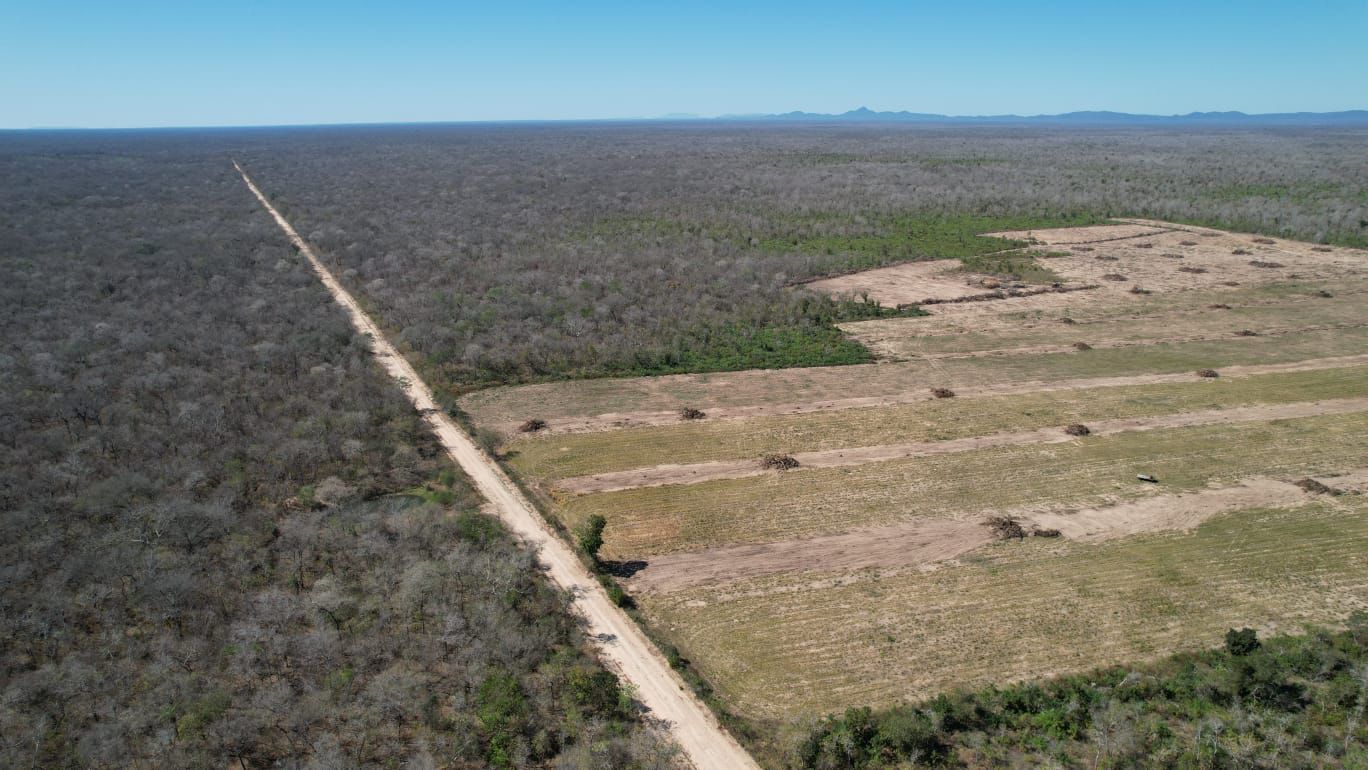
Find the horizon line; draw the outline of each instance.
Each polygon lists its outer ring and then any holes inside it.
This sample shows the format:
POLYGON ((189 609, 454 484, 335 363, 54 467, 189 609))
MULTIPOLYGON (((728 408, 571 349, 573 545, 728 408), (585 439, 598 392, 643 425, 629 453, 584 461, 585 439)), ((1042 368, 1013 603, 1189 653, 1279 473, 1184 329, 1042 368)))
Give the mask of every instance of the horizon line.
POLYGON ((1351 108, 1315 111, 1310 110, 1250 113, 1239 110, 1214 110, 1167 114, 1155 113, 1134 113, 1117 110, 1098 109, 1034 114, 1002 113, 965 114, 921 113, 908 110, 873 110, 862 106, 839 113, 810 112, 798 109, 772 113, 726 113, 715 115, 675 113, 653 116, 559 118, 519 118, 347 121, 308 123, 174 124, 123 126, 48 126, 0 127, 0 133, 37 132, 90 132, 269 129, 477 125, 502 125, 608 123, 761 122, 771 124, 801 117, 811 124, 824 118, 852 120, 849 116, 867 114, 877 116, 913 116, 929 122, 940 121, 955 122, 992 121, 999 124, 1013 120, 1034 121, 1074 116, 1105 115, 1121 118, 1171 120, 1204 116, 1226 116, 1250 119, 1292 116, 1308 117, 1368 113, 1368 108, 1351 108))

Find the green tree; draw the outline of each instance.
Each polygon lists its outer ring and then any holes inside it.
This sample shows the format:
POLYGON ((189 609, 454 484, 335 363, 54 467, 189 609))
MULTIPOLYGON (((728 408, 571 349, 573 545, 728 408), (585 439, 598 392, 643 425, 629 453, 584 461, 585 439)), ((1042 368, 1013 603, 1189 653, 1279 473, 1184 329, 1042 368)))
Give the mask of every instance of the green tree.
POLYGON ((606 520, 603 516, 596 514, 586 519, 579 527, 576 532, 579 546, 597 565, 599 561, 599 551, 603 544, 603 533, 606 526, 606 520))

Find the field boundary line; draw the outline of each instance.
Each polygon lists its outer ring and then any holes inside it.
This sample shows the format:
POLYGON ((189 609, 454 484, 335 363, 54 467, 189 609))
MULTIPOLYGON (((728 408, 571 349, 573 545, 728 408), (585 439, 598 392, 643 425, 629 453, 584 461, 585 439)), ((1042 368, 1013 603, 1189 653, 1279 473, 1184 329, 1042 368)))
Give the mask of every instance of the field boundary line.
POLYGON ((372 353, 436 435, 447 453, 468 475, 505 525, 536 553, 548 576, 571 596, 572 607, 584 620, 586 634, 601 655, 635 690, 636 697, 656 718, 666 723, 670 735, 698 770, 760 769, 758 765, 685 684, 635 622, 613 603, 604 589, 565 542, 553 533, 532 505, 507 476, 437 404, 430 389, 414 369, 284 217, 272 205, 236 159, 233 165, 247 186, 292 243, 306 259, 335 301, 343 307, 357 332, 371 339, 372 353))

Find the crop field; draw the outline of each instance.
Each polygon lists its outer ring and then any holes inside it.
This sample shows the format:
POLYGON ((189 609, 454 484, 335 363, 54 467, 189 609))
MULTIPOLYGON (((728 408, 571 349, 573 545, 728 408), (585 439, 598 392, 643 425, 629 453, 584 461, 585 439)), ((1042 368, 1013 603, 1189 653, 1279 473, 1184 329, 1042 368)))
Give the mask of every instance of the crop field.
POLYGON ((525 385, 472 393, 459 405, 501 445, 507 464, 569 529, 603 516, 603 558, 622 566, 621 583, 664 637, 687 657, 732 708, 751 718, 788 722, 857 705, 888 705, 958 686, 997 684, 1209 646, 1229 625, 1291 630, 1305 622, 1333 622, 1368 604, 1368 506, 1361 495, 1368 482, 1368 253, 1144 220, 1063 229, 1008 231, 1005 251, 887 266, 810 283, 806 288, 892 304, 924 302, 928 315, 853 321, 838 327, 877 355, 875 364, 525 385), (764 457, 784 457, 787 469, 768 469, 764 457), (1017 529, 999 530, 989 517, 1007 517, 1017 529), (1056 286, 1038 282, 1046 268, 1056 286))

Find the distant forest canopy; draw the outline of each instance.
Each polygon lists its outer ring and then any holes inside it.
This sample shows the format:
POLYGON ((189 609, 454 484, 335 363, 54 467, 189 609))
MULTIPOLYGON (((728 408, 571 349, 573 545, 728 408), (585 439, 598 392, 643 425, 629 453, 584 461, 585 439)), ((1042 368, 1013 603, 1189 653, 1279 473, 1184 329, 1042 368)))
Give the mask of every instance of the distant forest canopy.
POLYGON ((431 126, 298 130, 240 147, 243 163, 352 288, 372 306, 429 375, 452 392, 495 384, 573 377, 850 363, 868 360, 868 353, 832 328, 833 321, 899 312, 861 302, 833 302, 791 285, 812 277, 916 258, 974 255, 1003 245, 974 235, 985 230, 1087 223, 1111 216, 1146 216, 1347 245, 1368 245, 1368 132, 1357 129, 1227 130, 956 128, 874 125, 829 126, 680 123, 655 125, 431 126))
POLYGON ((222 135, 171 133, 0 137, 0 613, 0 767, 330 768, 345 767, 661 768, 672 766, 669 750, 639 720, 617 679, 594 661, 566 603, 478 500, 320 284, 233 172, 222 135))

